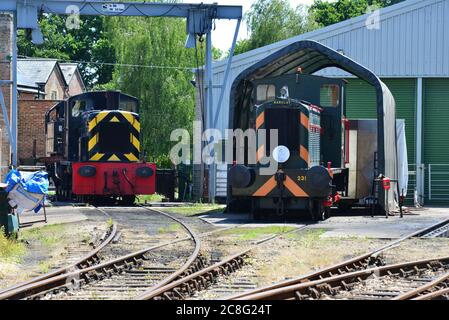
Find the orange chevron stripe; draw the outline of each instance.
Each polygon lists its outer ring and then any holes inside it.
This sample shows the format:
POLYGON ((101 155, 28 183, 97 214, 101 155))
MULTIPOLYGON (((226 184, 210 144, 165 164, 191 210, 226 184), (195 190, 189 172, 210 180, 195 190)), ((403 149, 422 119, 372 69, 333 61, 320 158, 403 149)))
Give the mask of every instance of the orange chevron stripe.
POLYGON ((309 197, 307 193, 300 187, 288 176, 286 176, 286 180, 284 181, 284 185, 294 196, 299 197, 309 197))
POLYGON ((308 151, 305 147, 301 145, 300 148, 300 157, 305 161, 308 163, 309 163, 309 155, 308 151))
POLYGON ((267 195, 275 188, 277 184, 275 179, 273 175, 268 181, 264 184, 254 193, 253 192, 253 196, 258 197, 262 197, 267 195))
POLYGON ((302 125, 303 126, 308 130, 309 130, 309 119, 305 114, 301 112, 300 115, 300 122, 302 125))
POLYGON ((264 145, 261 145, 257 151, 256 158, 257 162, 258 162, 264 157, 265 153, 265 149, 264 145))
POLYGON ((264 122, 264 112, 262 112, 256 119, 256 130, 259 129, 260 125, 261 127, 264 122))

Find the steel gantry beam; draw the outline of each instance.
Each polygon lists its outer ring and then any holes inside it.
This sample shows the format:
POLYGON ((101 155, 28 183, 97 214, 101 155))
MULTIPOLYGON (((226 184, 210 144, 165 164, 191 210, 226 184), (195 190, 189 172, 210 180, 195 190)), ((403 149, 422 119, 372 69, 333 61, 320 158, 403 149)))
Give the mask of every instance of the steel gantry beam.
MULTIPOLYGON (((96 0, 0 0, 0 12, 11 12, 14 18, 13 47, 12 61, 11 61, 13 93, 11 112, 11 124, 6 120, 13 154, 13 165, 17 167, 17 50, 16 43, 17 29, 31 29, 33 41, 40 44, 43 40, 38 23, 39 14, 46 13, 65 15, 117 16, 162 17, 169 17, 186 18, 186 29, 188 37, 186 47, 194 47, 197 35, 206 35, 207 41, 205 70, 206 108, 210 116, 210 126, 214 120, 213 110, 212 91, 213 86, 212 79, 212 54, 211 35, 213 20, 220 19, 227 19, 238 20, 228 60, 226 75, 228 76, 242 16, 242 6, 235 6, 212 4, 137 2, 104 1, 96 0)), ((226 76, 221 87, 220 104, 226 87, 227 76, 226 76)), ((211 190, 209 195, 212 200, 215 196, 215 185, 211 185, 209 190, 211 190)), ((221 106, 217 105, 217 113, 221 106)), ((215 183, 215 179, 212 179, 211 183, 215 183)))

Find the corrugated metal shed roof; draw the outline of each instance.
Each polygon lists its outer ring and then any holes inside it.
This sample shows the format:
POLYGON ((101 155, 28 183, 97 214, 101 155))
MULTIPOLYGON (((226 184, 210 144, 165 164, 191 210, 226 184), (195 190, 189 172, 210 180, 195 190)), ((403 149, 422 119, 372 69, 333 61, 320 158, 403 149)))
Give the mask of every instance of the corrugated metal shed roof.
MULTIPOLYGON (((298 41, 308 39, 318 41, 337 50, 342 49, 344 54, 372 70, 380 77, 410 77, 421 76, 436 77, 449 76, 449 61, 445 58, 445 54, 449 49, 449 19, 444 18, 449 15, 449 0, 408 0, 398 4, 383 8, 374 14, 367 14, 260 48, 234 57, 233 68, 237 70, 241 70, 285 46, 298 41), (370 24, 378 18, 378 24, 370 24)), ((225 60, 214 64, 215 74, 224 73, 225 60)), ((343 73, 332 70, 325 75, 341 76, 343 73)))
MULTIPOLYGON (((449 15, 449 0, 408 0, 378 11, 378 28, 367 27, 369 14, 351 19, 254 50, 245 53, 234 57, 230 74, 222 105, 218 109, 220 113, 217 128, 222 130, 228 127, 229 102, 230 86, 235 78, 245 69, 280 49, 300 40, 315 40, 336 50, 341 50, 350 58, 371 70, 379 77, 449 77, 449 60, 445 57, 449 49, 449 19, 445 18, 449 15)), ((215 114, 220 93, 226 64, 226 60, 214 63, 213 82, 215 86, 213 90, 214 107, 213 114, 215 114)), ((317 73, 323 75, 345 77, 350 75, 333 67, 317 73)))

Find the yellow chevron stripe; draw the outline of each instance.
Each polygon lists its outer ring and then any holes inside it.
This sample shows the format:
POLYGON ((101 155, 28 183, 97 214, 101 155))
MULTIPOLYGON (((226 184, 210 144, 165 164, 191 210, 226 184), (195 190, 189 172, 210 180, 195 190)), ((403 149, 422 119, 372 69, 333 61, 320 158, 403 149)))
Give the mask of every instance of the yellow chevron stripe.
POLYGON ((130 134, 131 143, 135 146, 138 151, 140 151, 140 142, 138 138, 137 138, 132 134, 130 134))
POLYGON ((107 115, 110 111, 102 111, 94 118, 89 122, 88 129, 89 132, 93 130, 99 122, 101 122, 107 115))
POLYGON ((98 141, 98 133, 90 139, 88 143, 88 151, 90 152, 97 143, 98 141))
POLYGON ((111 118, 110 122, 120 122, 118 118, 114 116, 115 117, 111 118))
POLYGON ((139 121, 135 119, 135 121, 133 123, 134 128, 139 132, 140 132, 140 123, 139 121))
POLYGON ((140 122, 136 119, 135 119, 133 115, 129 113, 122 113, 122 114, 127 120, 130 124, 132 124, 135 129, 139 132, 140 132, 140 122))
POLYGON ((138 161, 138 158, 132 153, 128 153, 130 154, 124 154, 127 159, 131 161, 138 161))
POLYGON ((120 161, 120 160, 115 154, 111 156, 108 160, 109 161, 120 161))
POLYGON ((101 158, 105 155, 101 153, 97 153, 89 159, 92 161, 97 161, 101 159, 101 158))

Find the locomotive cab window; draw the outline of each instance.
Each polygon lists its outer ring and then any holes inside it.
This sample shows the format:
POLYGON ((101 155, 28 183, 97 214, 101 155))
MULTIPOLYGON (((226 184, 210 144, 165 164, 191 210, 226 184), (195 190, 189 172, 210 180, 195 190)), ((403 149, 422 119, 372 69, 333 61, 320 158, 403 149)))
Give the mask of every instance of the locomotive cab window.
POLYGON ((320 106, 325 107, 336 107, 339 105, 340 95, 340 86, 336 84, 322 84, 320 88, 320 106))
POLYGON ((272 85, 262 84, 257 86, 256 92, 256 96, 257 104, 260 104, 266 101, 274 99, 276 94, 276 89, 275 85, 272 85))
POLYGON ((72 105, 72 117, 78 117, 84 112, 87 110, 87 106, 86 101, 82 100, 77 100, 79 101, 75 101, 72 105))

